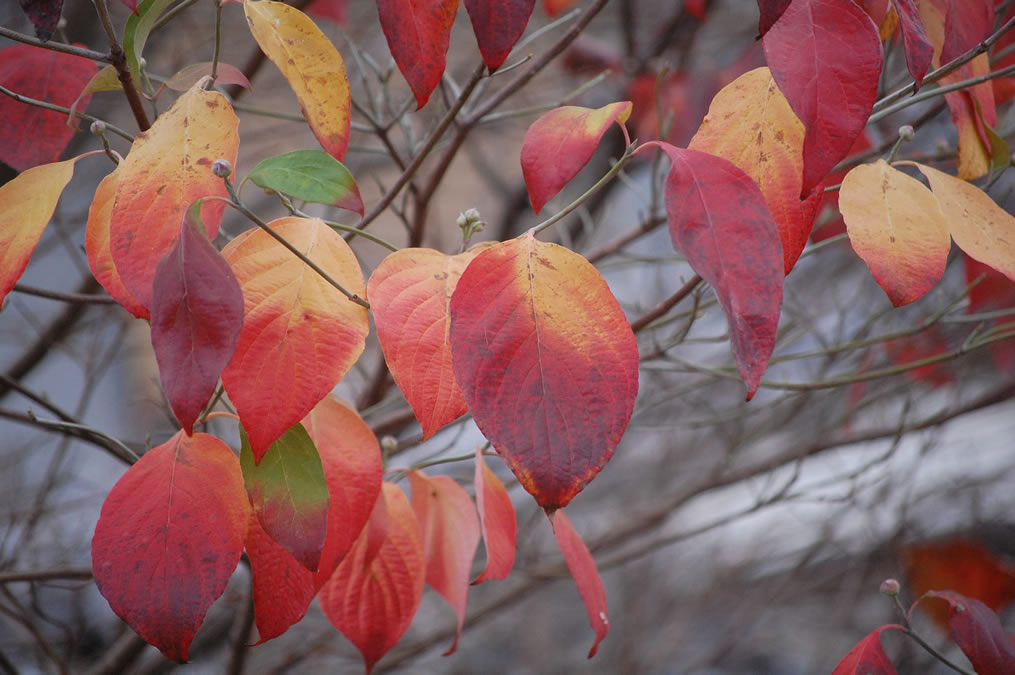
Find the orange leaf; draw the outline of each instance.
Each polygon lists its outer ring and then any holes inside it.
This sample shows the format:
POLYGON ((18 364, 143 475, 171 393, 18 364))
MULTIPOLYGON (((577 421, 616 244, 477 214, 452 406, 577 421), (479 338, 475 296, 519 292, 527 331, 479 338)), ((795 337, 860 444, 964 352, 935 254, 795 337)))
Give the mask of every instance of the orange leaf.
POLYGON ((543 0, 543 8, 545 13, 552 18, 557 16, 574 4, 576 0, 543 0))
POLYGON ((521 152, 521 163, 524 179, 533 208, 537 214, 548 201, 561 191, 584 167, 595 152, 604 133, 615 121, 622 125, 631 114, 632 104, 628 101, 609 104, 595 110, 577 106, 563 106, 550 111, 540 117, 531 125, 526 133, 521 152))
POLYGON ((281 71, 295 93, 301 109, 313 133, 325 151, 340 161, 344 158, 349 142, 351 100, 349 85, 342 57, 334 46, 308 16, 297 9, 280 2, 245 0, 243 4, 246 18, 252 34, 263 52, 281 71))
POLYGON ((595 654, 601 641, 605 638, 609 630, 608 612, 604 587, 594 560, 584 542, 562 510, 548 511, 547 516, 568 568, 578 588, 579 593, 585 605, 590 623, 596 635, 596 639, 587 657, 592 658, 595 654))
MULTIPOLYGON (((245 322, 234 357, 223 373, 222 380, 248 434, 257 463, 272 443, 309 413, 339 382, 361 354, 370 325, 366 308, 352 302, 263 230, 255 229, 231 242, 223 251, 240 284, 245 300, 245 322)), ((362 297, 365 293, 361 270, 353 252, 342 238, 318 218, 285 217, 274 221, 269 226, 346 288, 362 297)))
POLYGON ((803 203, 799 197, 802 187, 804 128, 776 84, 768 68, 762 67, 746 73, 722 89, 713 99, 708 113, 688 147, 725 158, 741 169, 758 184, 778 228, 783 250, 785 273, 789 273, 799 257, 809 237, 821 191, 815 189, 803 203))
POLYGON ((411 622, 422 596, 425 573, 422 534, 415 515, 404 493, 394 484, 384 483, 383 490, 368 524, 350 551, 321 590, 318 597, 322 610, 331 623, 357 647, 363 656, 367 672, 396 644, 411 622), (379 521, 384 530, 382 539, 373 556, 368 555, 372 533, 379 521))
POLYGON ((474 480, 477 506, 487 553, 487 563, 485 569, 472 583, 477 584, 490 580, 498 580, 507 578, 513 566, 515 556, 517 523, 515 511, 511 500, 503 484, 486 463, 483 454, 482 448, 478 448, 476 456, 475 476, 474 480))
POLYGON ((62 192, 73 176, 76 159, 41 165, 26 170, 9 182, 0 187, 0 306, 25 270, 32 254, 53 214, 62 192))
POLYGON ((541 506, 554 509, 565 505, 599 472, 612 455, 631 417, 638 388, 638 347, 625 316, 599 272, 581 256, 559 245, 540 242, 530 233, 486 249, 471 262, 461 278, 451 299, 451 338, 454 372, 479 428, 541 506))
POLYGON ((123 284, 112 258, 110 247, 110 218, 117 189, 118 175, 116 170, 103 179, 99 184, 89 209, 85 240, 85 246, 88 263, 93 274, 110 296, 135 317, 142 319, 148 319, 150 315, 148 309, 139 304, 123 284))
POLYGON ((452 654, 456 650, 464 624, 471 567, 480 538, 480 523, 471 498, 459 484, 447 476, 428 477, 419 470, 408 475, 412 491, 411 503, 422 528, 424 556, 426 563, 426 582, 448 602, 457 615, 457 635, 444 656, 452 654))
MULTIPOLYGON (((179 98, 170 109, 159 116, 148 131, 138 134, 129 153, 117 169, 118 176, 115 200, 111 213, 110 232, 112 259, 125 287, 143 307, 151 309, 153 280, 158 263, 176 242, 184 214, 192 203, 203 197, 227 195, 223 181, 211 172, 213 161, 224 159, 235 165, 239 140, 237 131, 238 120, 224 95, 195 86, 179 98)), ((209 239, 215 239, 225 204, 217 199, 202 203, 201 214, 209 239)))
POLYGON ((852 169, 843 180, 839 196, 839 204, 853 248, 870 269, 873 276, 896 307, 913 302, 924 296, 943 277, 951 244, 947 222, 935 198, 923 184, 892 167, 882 159, 873 164, 860 165, 852 169))
POLYGON ((480 250, 475 249, 450 257, 434 249, 404 249, 386 257, 370 277, 367 290, 380 344, 391 373, 421 423, 425 441, 442 427, 467 412, 467 405, 454 377, 449 337, 450 319, 449 305, 452 294, 463 271, 480 250))
POLYGON ((323 399, 302 422, 319 452, 329 490, 328 527, 318 572, 313 574, 264 531, 253 516, 246 543, 252 571, 255 617, 261 643, 278 636, 303 617, 314 596, 327 580, 361 533, 379 496, 383 473, 380 447, 372 431, 353 409, 329 396, 323 399))
POLYGON ((241 556, 249 511, 238 460, 229 447, 213 436, 200 433, 188 438, 181 430, 171 439, 149 451, 118 480, 104 502, 92 542, 92 564, 96 585, 113 610, 145 640, 159 648, 170 660, 186 661, 189 647, 211 604, 221 595, 241 556))

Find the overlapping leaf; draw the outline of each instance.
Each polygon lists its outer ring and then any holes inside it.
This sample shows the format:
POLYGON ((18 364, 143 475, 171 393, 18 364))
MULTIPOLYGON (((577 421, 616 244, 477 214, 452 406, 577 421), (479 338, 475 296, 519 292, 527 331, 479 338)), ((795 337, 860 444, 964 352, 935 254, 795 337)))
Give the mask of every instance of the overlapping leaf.
POLYGON ((450 300, 463 271, 480 251, 474 249, 455 256, 448 256, 436 250, 415 248, 401 250, 386 257, 370 277, 367 291, 381 347, 393 378, 401 389, 422 427, 424 439, 429 438, 441 428, 466 412, 468 407, 454 376, 450 338, 450 300))
POLYGON ((881 640, 882 634, 887 630, 896 630, 901 627, 890 625, 886 625, 878 628, 866 636, 855 646, 850 650, 833 671, 831 675, 897 675, 897 671, 885 652, 881 640))
POLYGON ((44 42, 49 41, 57 28, 64 0, 19 0, 19 4, 31 22, 39 39, 44 42))
POLYGON ((952 636, 972 665, 977 675, 1004 675, 1015 672, 1015 642, 1004 630, 996 613, 978 600, 961 595, 952 591, 929 591, 927 597, 945 600, 949 606, 948 623, 952 636))
POLYGON ((139 86, 144 81, 141 75, 141 61, 144 48, 156 22, 175 0, 122 0, 133 12, 125 22, 122 44, 135 84, 139 86))
POLYGON ((111 297, 135 317, 143 319, 149 319, 149 311, 137 301, 123 283, 113 261, 110 246, 110 219, 117 189, 118 173, 114 171, 103 179, 99 184, 92 202, 89 208, 85 239, 85 249, 89 267, 96 279, 111 297))
POLYGON ((675 246, 687 259, 692 268, 713 288, 729 323, 731 347, 747 389, 748 400, 754 395, 774 349, 783 294, 784 258, 777 229, 760 190, 749 176, 726 159, 689 149, 685 150, 663 143, 658 143, 673 162, 664 187, 670 232, 675 246))
POLYGON ((476 453, 474 481, 477 508, 479 515, 487 559, 485 568, 472 583, 477 584, 487 581, 505 579, 510 574, 515 559, 517 524, 515 510, 512 502, 503 484, 486 463, 481 446, 476 453))
POLYGON ((557 508, 565 505, 606 465, 632 414, 638 386, 638 354, 636 342, 623 312, 598 271, 582 257, 558 245, 540 242, 530 233, 484 250, 468 265, 451 298, 451 337, 454 373, 477 424, 525 487, 544 508, 557 508))
POLYGON ((584 542, 562 510, 548 511, 546 515, 549 519, 558 545, 561 550, 568 568, 578 588, 579 593, 584 603, 590 623, 595 633, 595 641, 587 657, 593 658, 601 641, 605 638, 609 630, 609 622, 605 591, 596 564, 584 542))
POLYGON ((348 80, 341 55, 310 18, 297 9, 284 3, 267 0, 244 0, 244 12, 252 34, 263 52, 280 70, 295 93, 301 109, 314 135, 325 151, 339 161, 344 158, 349 140, 351 100, 348 80))
POLYGON ((758 184, 777 226, 783 250, 785 273, 789 273, 799 257, 809 237, 821 191, 815 189, 804 202, 799 199, 802 184, 804 129, 776 84, 768 68, 762 67, 746 73, 724 88, 716 95, 701 126, 687 147, 728 159, 746 173, 758 184))
POLYGON ((362 215, 365 209, 355 180, 343 164, 326 153, 315 150, 300 150, 268 158, 259 163, 248 176, 249 180, 260 187, 287 195, 297 200, 325 204, 354 211, 362 215))
POLYGON ((383 472, 380 447, 375 436, 355 411, 331 397, 325 397, 302 422, 318 450, 328 487, 328 525, 318 572, 312 573, 266 533, 253 516, 246 544, 252 570, 255 617, 261 643, 278 636, 303 617, 314 596, 349 550, 363 529, 379 496, 383 472))
POLYGON ((211 62, 199 62, 187 66, 176 73, 165 82, 165 87, 178 91, 185 91, 189 89, 203 78, 211 75, 214 67, 216 75, 215 84, 220 85, 238 85, 250 90, 251 86, 246 76, 236 67, 224 62, 220 62, 216 65, 211 62))
MULTIPOLYGON (((22 44, 0 49, 0 84, 18 94, 68 108, 73 103, 78 92, 82 90, 96 72, 95 62, 81 57, 22 44)), ((60 112, 43 109, 0 95, 0 118, 4 124, 3 141, 0 145, 0 160, 19 171, 42 164, 57 162, 75 132, 75 127, 68 126, 66 116, 60 112)), ((88 96, 78 103, 81 110, 87 106, 88 96)))
MULTIPOLYGON (((245 323, 234 357, 221 377, 249 437, 255 460, 259 461, 270 444, 307 415, 336 385, 361 354, 369 328, 368 310, 349 299, 263 230, 256 229, 232 241, 222 252, 241 285, 245 301, 245 323)), ((346 242, 320 219, 288 217, 273 221, 268 225, 349 291, 363 297, 366 289, 357 259, 346 242)))
POLYGON ((535 4, 535 0, 464 0, 483 59, 491 73, 501 66, 525 30, 535 4))
POLYGON ((118 480, 105 500, 92 542, 92 566, 96 584, 114 611, 146 641, 158 647, 169 659, 186 661, 189 647, 211 604, 221 595, 241 556, 249 512, 237 458, 226 444, 207 434, 186 435, 181 431, 168 441, 150 450, 118 480))
POLYGON ((843 180, 839 196, 839 207, 844 217, 851 244, 896 308, 910 303, 924 296, 943 277, 951 244, 948 225, 935 197, 922 183, 893 168, 882 159, 873 164, 860 165, 851 170, 843 180))
POLYGON ((241 290, 229 266, 189 214, 182 221, 178 240, 159 264, 153 281, 153 303, 151 313, 151 338, 164 391, 174 413, 187 433, 191 434, 195 423, 214 392, 222 372, 233 355, 243 325, 244 303, 241 290))
POLYGON ((367 672, 396 644, 411 622, 422 596, 425 573, 422 534, 415 515, 403 492, 395 484, 385 483, 369 521, 350 551, 321 590, 318 597, 322 610, 331 623, 356 646, 363 656, 367 672))
POLYGON ((451 655, 456 649, 464 624, 471 567, 480 538, 480 523, 471 498, 459 484, 447 476, 428 477, 419 470, 409 475, 412 494, 411 504, 421 525, 426 572, 425 581, 447 601, 457 615, 457 635, 444 656, 451 655))
POLYGON ((765 36, 766 34, 782 15, 790 4, 791 0, 758 0, 758 4, 760 13, 759 26, 759 36, 765 36))
POLYGON ((765 54, 775 80, 806 129, 804 145, 804 164, 801 196, 807 196, 845 156, 866 124, 877 96, 883 56, 877 28, 867 14, 855 3, 836 0, 794 0, 763 38, 765 54))
POLYGON ((631 114, 632 104, 628 101, 609 104, 595 110, 577 106, 563 106, 550 111, 538 118, 527 130, 521 152, 521 163, 523 175, 532 205, 536 213, 580 172, 592 157, 604 133, 615 121, 623 125, 631 114))
MULTIPOLYGON (((148 131, 137 136, 128 155, 117 169, 118 178, 115 199, 110 218, 110 243, 113 261, 124 285, 141 306, 151 309, 152 283, 159 262, 176 242, 184 214, 192 203, 206 196, 228 196, 223 181, 211 172, 213 161, 223 159, 235 164, 239 141, 238 120, 224 95, 195 86, 179 98, 170 109, 161 114, 148 131)), ((200 213, 208 239, 215 239, 225 204, 218 200, 208 200, 202 204, 200 213)))
POLYGON ((543 0, 543 8, 545 13, 552 18, 557 16, 572 6, 576 0, 543 0))
POLYGON ((378 0, 377 5, 381 26, 393 58, 409 85, 417 101, 417 107, 422 109, 444 74, 451 30, 458 7, 458 0, 378 0))
POLYGON ((929 39, 917 6, 915 0, 893 0, 893 5, 897 11, 906 59, 908 69, 916 84, 914 91, 918 89, 933 60, 934 47, 929 39))
POLYGON ((28 169, 9 182, 0 187, 0 306, 25 270, 32 254, 53 214, 61 194, 73 176, 75 159, 49 164, 45 164, 28 169))

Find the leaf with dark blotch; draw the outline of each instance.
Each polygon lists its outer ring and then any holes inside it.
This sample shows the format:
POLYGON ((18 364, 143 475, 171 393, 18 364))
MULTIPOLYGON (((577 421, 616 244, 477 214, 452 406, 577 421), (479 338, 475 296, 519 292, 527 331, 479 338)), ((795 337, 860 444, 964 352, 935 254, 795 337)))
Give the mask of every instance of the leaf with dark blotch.
POLYGON ((846 654, 833 671, 831 675, 897 675, 897 671, 885 652, 881 640, 882 633, 887 630, 901 630, 902 626, 886 625, 878 628, 866 636, 846 654))
MULTIPOLYGON (((18 94, 68 108, 97 71, 95 63, 82 57, 22 44, 0 49, 0 84, 18 94)), ((7 96, 0 96, 0 118, 3 130, 0 145, 0 160, 18 171, 59 160, 75 132, 75 127, 68 126, 66 114, 20 102, 7 96)), ((90 97, 86 96, 78 104, 79 109, 85 109, 90 97)))
POLYGON ((945 600, 949 606, 948 622, 952 637, 969 660, 978 675, 1009 675, 1015 671, 1015 642, 1005 632, 996 613, 978 600, 945 590, 928 592, 925 597, 945 600))
POLYGON ((806 129, 804 148, 804 167, 801 197, 807 196, 846 155, 866 124, 877 96, 883 60, 882 47, 877 27, 865 11, 854 3, 837 0, 794 0, 763 38, 763 45, 768 64, 777 83, 806 129))
POLYGON ((638 348, 628 321, 599 271, 581 256, 558 245, 540 242, 530 233, 486 249, 467 266, 451 298, 451 341, 454 373, 479 428, 541 507, 556 508, 567 504, 599 472, 612 455, 630 419, 638 389, 638 348))
POLYGON ((153 282, 153 302, 151 310, 151 338, 164 391, 174 413, 188 435, 192 433, 193 425, 213 394, 222 372, 233 355, 243 326, 244 302, 239 285, 229 266, 189 213, 183 219, 178 240, 159 264, 153 282))
POLYGON ((478 584, 486 581, 505 579, 510 573, 514 563, 516 548, 517 518, 513 504, 503 483, 489 467, 484 459, 482 446, 476 452, 474 481, 477 509, 480 519, 483 538, 485 543, 487 559, 484 571, 471 583, 478 584))
POLYGON ((255 515, 268 535, 288 551, 312 573, 319 569, 322 550, 327 532, 329 493, 321 458, 312 440, 301 424, 297 424, 271 445, 258 464, 254 458, 246 433, 241 429, 241 449, 240 460, 246 491, 255 515))
POLYGON ((596 564, 584 542, 562 510, 551 511, 547 510, 547 515, 559 547, 585 606, 590 623, 596 635, 595 641, 588 654, 589 659, 596 654, 599 645, 609 632, 609 622, 605 591, 596 564))
POLYGON ((19 0, 19 4, 33 25, 37 36, 43 43, 50 40, 57 28, 59 21, 64 0, 19 0))
POLYGON ((160 649, 170 660, 187 661, 189 646, 211 604, 221 595, 242 554, 249 511, 238 461, 232 450, 216 437, 200 433, 188 438, 181 430, 170 440, 150 450, 117 481, 104 502, 92 542, 92 569, 98 589, 113 609, 141 638, 160 649))
POLYGON ((464 0, 483 59, 491 73, 501 66, 525 30, 535 4, 535 0, 464 0))
POLYGON ((260 187, 287 195, 298 200, 330 205, 363 214, 364 206, 358 187, 352 175, 344 165, 327 153, 319 150, 300 150, 268 158, 259 163, 248 175, 249 180, 260 187))
POLYGON ((399 69, 407 81, 417 101, 417 108, 422 108, 443 76, 446 65, 446 55, 449 47, 451 30, 458 7, 458 0, 378 0, 377 4, 380 22, 390 51, 399 69))
POLYGON ((689 149, 680 149, 665 143, 656 144, 670 156, 672 165, 665 184, 665 196, 670 232, 676 249, 684 255, 693 269, 713 288, 729 323, 731 347, 747 389, 747 400, 753 397, 774 349, 783 294, 784 258, 777 228, 758 185, 745 173, 726 159, 689 149))

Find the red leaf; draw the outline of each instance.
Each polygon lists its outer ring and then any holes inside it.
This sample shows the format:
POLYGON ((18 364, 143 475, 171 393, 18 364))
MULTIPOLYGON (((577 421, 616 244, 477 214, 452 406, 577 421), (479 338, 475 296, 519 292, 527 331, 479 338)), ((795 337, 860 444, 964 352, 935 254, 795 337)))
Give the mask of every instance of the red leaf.
POLYGON ((952 636, 969 660, 978 675, 1008 675, 1015 671, 1015 644, 1005 632, 996 613, 978 600, 961 595, 952 591, 929 591, 926 596, 945 600, 949 605, 948 621, 952 636))
POLYGON ((504 485, 485 462, 482 448, 477 448, 474 480, 476 500, 487 557, 486 568, 472 583, 477 584, 487 581, 504 579, 509 576, 515 559, 517 526, 515 509, 504 485))
POLYGON ((899 19, 908 70, 914 79, 915 83, 914 92, 917 91, 932 62, 934 49, 928 37, 919 12, 914 0, 893 0, 899 19))
POLYGON ((897 671, 885 652, 881 640, 882 633, 887 630, 905 630, 893 624, 880 627, 870 633, 848 652, 833 671, 831 675, 896 675, 897 671))
POLYGON ((304 616, 314 596, 347 553, 364 527, 379 496, 383 473, 380 448, 375 436, 355 411, 330 396, 320 402, 302 422, 320 453, 329 492, 328 527, 318 572, 312 573, 263 531, 256 519, 252 517, 246 545, 251 564, 256 623, 259 635, 259 644, 280 635, 304 616))
POLYGON ((491 73, 501 66, 508 56, 511 50, 524 32, 535 4, 535 0, 464 0, 483 59, 491 73))
POLYGON ((451 338, 454 372, 479 428, 541 507, 552 508, 564 506, 598 473, 612 455, 632 414, 638 383, 638 347, 624 313, 598 271, 581 256, 555 244, 543 243, 528 234, 486 249, 468 265, 451 299, 451 338))
POLYGON ((213 436, 200 433, 188 438, 181 431, 168 441, 150 450, 118 480, 105 500, 92 542, 92 565, 97 587, 115 612, 145 640, 159 648, 170 660, 186 661, 189 647, 211 604, 221 595, 241 556, 247 525, 248 507, 237 458, 229 447, 213 436))
POLYGON ((574 4, 576 0, 543 0, 543 7, 544 11, 548 17, 553 18, 557 16, 574 4))
POLYGON ((760 13, 759 26, 759 36, 763 37, 780 18, 790 4, 791 0, 758 0, 758 4, 760 13))
POLYGON ((349 0, 312 0, 306 7, 304 11, 308 14, 320 18, 328 19, 338 25, 345 25, 347 21, 347 17, 349 0))
POLYGON ((418 109, 423 107, 444 73, 451 32, 458 6, 458 0, 378 0, 377 4, 381 26, 392 56, 416 97, 418 109))
POLYGON ((473 501, 460 485, 447 476, 428 477, 419 470, 408 475, 412 493, 411 503, 422 528, 426 574, 425 581, 447 601, 457 615, 457 635, 444 656, 450 655, 456 650, 464 624, 471 567, 480 538, 480 524, 473 501))
MULTIPOLYGON (((0 49, 0 84, 18 94, 68 108, 97 71, 95 63, 85 58, 22 44, 0 49)), ((5 128, 3 141, 0 145, 0 160, 19 171, 43 164, 57 162, 76 130, 68 125, 65 114, 22 103, 3 95, 0 99, 0 117, 5 128)), ((82 111, 87 105, 90 97, 85 97, 78 106, 82 111)))
POLYGON ((64 0, 19 0, 19 4, 31 22, 39 39, 43 42, 49 41, 56 30, 59 20, 64 0))
POLYGON ((708 0, 685 0, 684 5, 685 11, 701 21, 705 21, 705 16, 708 0))
POLYGON ((164 391, 175 415, 188 435, 193 432, 193 425, 213 394, 223 370, 233 355, 243 324, 244 303, 242 293, 230 267, 188 214, 182 221, 179 238, 159 264, 153 282, 153 302, 151 314, 151 338, 164 391))
MULTIPOLYGON (((1015 64, 1015 52, 1009 52, 1008 48, 1015 43, 1015 31, 1009 30, 996 42, 992 50, 995 54, 1006 53, 1004 57, 992 60, 992 69, 996 71, 1015 64)), ((995 104, 999 106, 1012 100, 1015 96, 1015 76, 1010 76, 992 79, 995 104)), ((1015 5, 1012 5, 1003 16, 997 22, 1002 26, 1015 16, 1015 5)))
POLYGON ((527 130, 521 151, 521 166, 531 202, 536 213, 584 168, 595 152, 603 135, 614 121, 623 124, 631 114, 632 102, 624 101, 610 104, 595 110, 577 106, 563 106, 547 112, 535 121, 527 130))
POLYGON ((562 510, 551 511, 547 509, 547 516, 568 568, 578 588, 579 594, 584 602, 590 623, 596 635, 595 641, 587 657, 591 658, 596 654, 599 644, 606 636, 609 630, 608 612, 604 587, 594 560, 584 542, 562 510))
POLYGON ((759 188, 749 176, 727 160, 694 150, 680 149, 664 143, 656 143, 673 161, 666 183, 665 191, 670 232, 675 246, 687 259, 692 268, 714 289, 729 323, 731 347, 747 389, 747 400, 753 397, 774 348, 783 292, 784 262, 778 231, 759 188))
MULTIPOLYGON (((176 91, 185 91, 189 89, 204 77, 212 74, 213 62, 201 62, 192 64, 180 70, 165 82, 165 86, 176 91)), ((217 65, 215 83, 220 86, 225 85, 236 85, 241 86, 248 90, 252 90, 251 85, 244 73, 236 67, 220 61, 217 65)))
POLYGON ((110 247, 110 219, 117 189, 118 173, 114 171, 103 179, 99 184, 89 209, 86 228, 85 247, 89 267, 95 277, 110 296, 135 317, 146 320, 150 318, 149 311, 139 303, 123 284, 112 258, 110 247))
POLYGON ((422 536, 416 517, 403 492, 394 484, 384 483, 382 493, 368 525, 360 535, 353 547, 321 590, 318 597, 322 610, 331 623, 357 647, 363 656, 367 672, 396 644, 411 622, 422 596, 425 573, 422 536), (381 540, 373 555, 369 555, 370 539, 381 540), (384 538, 374 535, 379 520, 384 538))
POLYGON ((857 4, 840 0, 794 0, 763 40, 765 54, 774 78, 807 130, 804 145, 804 172, 801 196, 807 196, 846 155, 866 124, 877 96, 883 57, 877 26, 857 4))

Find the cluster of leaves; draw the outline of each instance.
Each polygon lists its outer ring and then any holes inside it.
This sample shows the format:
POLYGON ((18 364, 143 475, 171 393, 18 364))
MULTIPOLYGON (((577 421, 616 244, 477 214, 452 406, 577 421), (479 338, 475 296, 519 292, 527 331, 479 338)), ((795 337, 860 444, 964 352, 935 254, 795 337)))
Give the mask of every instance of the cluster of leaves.
MULTIPOLYGON (((882 42, 899 30, 913 82, 896 100, 930 80, 961 86, 946 95, 960 137, 957 177, 920 163, 879 161, 854 167, 842 180, 839 203, 851 243, 895 306, 915 301, 940 281, 952 238, 972 260, 1015 280, 1014 219, 970 181, 1006 167, 1009 151, 996 132, 994 88, 967 82, 990 72, 983 46, 994 29, 994 3, 938 0, 854 3, 841 0, 758 1, 766 66, 746 72, 719 91, 687 149, 665 141, 631 142, 627 126, 635 107, 625 100, 594 109, 568 105, 551 110, 529 126, 519 162, 536 213, 576 177, 615 123, 625 136, 625 151, 606 175, 578 200, 518 238, 475 246, 456 254, 414 247, 394 251, 366 279, 342 232, 357 236, 371 221, 352 174, 341 163, 348 149, 352 103, 342 56, 305 12, 270 0, 241 2, 253 40, 285 76, 320 147, 265 159, 243 179, 279 195, 293 215, 266 223, 244 205, 231 176, 239 146, 238 117, 214 84, 248 84, 240 71, 215 61, 189 67, 164 83, 184 93, 135 138, 126 157, 100 151, 56 162, 70 137, 60 115, 5 101, 21 133, 0 158, 24 172, 0 189, 0 300, 15 286, 80 159, 106 154, 118 164, 99 186, 89 210, 86 241, 89 266, 108 294, 139 319, 149 320, 162 386, 181 431, 134 463, 107 496, 92 543, 95 583, 118 615, 171 659, 186 660, 191 641, 246 550, 253 576, 256 621, 262 643, 301 619, 315 596, 331 622, 360 649, 368 670, 399 640, 415 614, 426 583, 449 601, 463 627, 471 566, 481 537, 486 542, 487 567, 475 582, 506 578, 513 564, 516 522, 510 498, 478 449, 475 456, 475 503, 460 483, 407 468, 412 501, 386 475, 379 443, 357 412, 329 395, 361 356, 372 318, 387 365, 428 438, 466 412, 548 518, 597 634, 590 657, 609 630, 604 589, 588 549, 562 510, 606 465, 625 431, 637 398, 639 353, 632 326, 596 268, 576 252, 536 238, 643 153, 658 149, 671 161, 664 192, 672 244, 715 293, 728 321, 731 349, 750 398, 756 393, 775 347, 785 281, 807 244, 827 187, 873 117, 890 111, 891 100, 877 101, 884 63, 882 42), (234 408, 241 439, 239 458, 221 439, 197 431, 225 396, 234 408), (219 250, 214 244, 226 207, 237 209, 255 224, 219 250), (351 227, 305 215, 295 203, 321 203, 361 215, 351 227), (930 189, 897 167, 916 167, 930 189)), ((155 95, 141 55, 152 27, 172 2, 142 0, 124 28, 125 65, 98 70, 82 57, 20 45, 0 51, 0 83, 24 96, 43 98, 39 74, 48 71, 69 99, 52 104, 84 110, 92 93, 115 87, 155 95)), ((428 5, 378 0, 379 17, 393 57, 422 108, 442 78, 457 0, 428 5)), ((465 1, 488 72, 501 68, 527 26, 534 0, 465 1)), ((950 603, 953 634, 964 649, 969 635, 997 637, 996 615, 954 592, 931 594, 950 603)), ((894 672, 880 648, 880 634, 880 628, 848 655, 837 672, 894 672)), ((1015 664, 1008 638, 995 663, 1015 664)), ((545 2, 550 15, 571 3, 545 2)))

